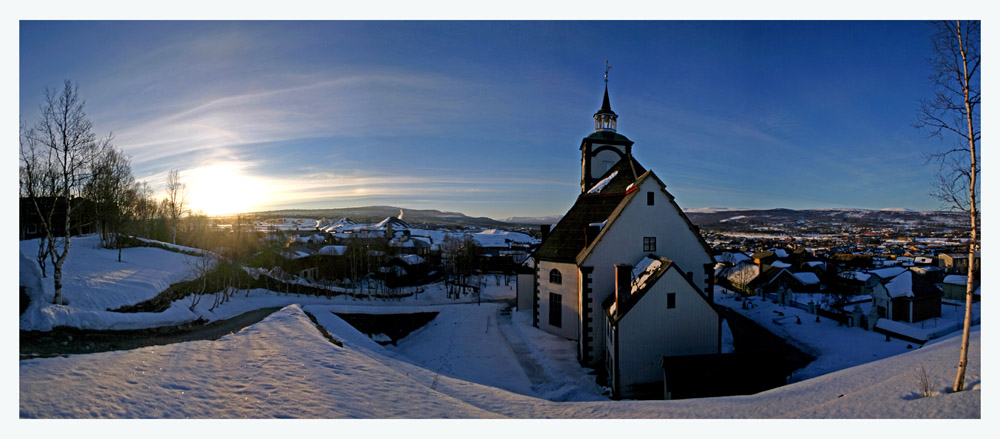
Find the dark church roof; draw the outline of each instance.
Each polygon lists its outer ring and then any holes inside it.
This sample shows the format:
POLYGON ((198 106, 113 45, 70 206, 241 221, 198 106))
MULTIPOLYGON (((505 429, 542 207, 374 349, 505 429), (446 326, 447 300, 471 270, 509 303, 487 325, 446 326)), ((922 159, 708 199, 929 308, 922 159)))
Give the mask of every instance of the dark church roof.
MULTIPOLYGON (((581 194, 566 215, 562 218, 536 252, 537 259, 557 262, 575 262, 576 255, 586 247, 585 231, 589 224, 605 222, 626 196, 626 188, 636 180, 628 160, 621 160, 602 176, 602 180, 616 172, 615 177, 601 190, 594 194, 581 194)), ((646 171, 633 157, 631 161, 636 173, 640 175, 646 171)))

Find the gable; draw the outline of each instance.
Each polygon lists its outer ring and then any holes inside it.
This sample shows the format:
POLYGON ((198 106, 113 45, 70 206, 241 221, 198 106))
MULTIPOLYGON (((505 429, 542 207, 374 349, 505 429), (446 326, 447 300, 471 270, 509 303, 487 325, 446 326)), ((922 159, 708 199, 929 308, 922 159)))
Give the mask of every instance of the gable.
MULTIPOLYGON (((603 239, 615 225, 622 214, 637 197, 640 201, 645 204, 645 197, 639 197, 638 194, 647 190, 638 190, 644 188, 648 189, 648 183, 653 184, 660 193, 664 195, 670 207, 671 212, 677 215, 688 230, 697 241, 697 245, 704 253, 707 258, 706 263, 713 261, 712 251, 698 229, 690 220, 683 211, 676 203, 673 196, 666 189, 661 180, 651 171, 645 171, 637 181, 624 188, 627 192, 624 197, 606 219, 606 224, 590 245, 581 248, 575 259, 577 264, 581 264, 595 248, 599 245, 603 239)), ((664 212, 662 207, 657 207, 657 212, 664 212)))
POLYGON ((661 263, 658 269, 654 272, 646 279, 644 284, 630 295, 620 309, 614 306, 616 294, 614 292, 607 297, 601 304, 608 318, 614 323, 620 321, 651 291, 656 287, 658 283, 670 273, 675 274, 680 283, 690 288, 690 292, 699 297, 708 306, 714 311, 715 307, 708 299, 705 295, 701 294, 699 289, 684 273, 674 262, 662 257, 658 259, 661 263))

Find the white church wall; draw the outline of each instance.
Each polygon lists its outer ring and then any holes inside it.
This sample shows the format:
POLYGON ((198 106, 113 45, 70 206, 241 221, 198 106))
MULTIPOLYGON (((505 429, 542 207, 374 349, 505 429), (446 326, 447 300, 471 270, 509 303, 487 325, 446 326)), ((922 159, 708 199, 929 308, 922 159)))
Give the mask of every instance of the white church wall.
MULTIPOLYGON (((601 322, 600 305, 614 290, 614 264, 621 263, 634 264, 647 254, 651 253, 673 260, 682 270, 691 271, 693 281, 702 292, 706 287, 703 265, 713 261, 700 242, 695 232, 690 229, 679 211, 671 204, 655 179, 647 178, 642 184, 638 193, 624 209, 581 265, 593 267, 591 287, 594 297, 593 322, 601 322), (656 237, 656 250, 651 252, 643 250, 643 237, 656 237), (647 192, 654 192, 654 206, 647 205, 647 192)), ((604 326, 596 323, 593 327, 593 339, 595 344, 591 349, 589 363, 597 362, 604 351, 604 326)), ((585 317, 581 315, 577 317, 582 322, 585 317)))
POLYGON ((578 317, 579 313, 578 280, 577 275, 578 271, 576 265, 571 263, 559 263, 544 261, 538 261, 538 327, 550 333, 574 340, 578 339, 578 317), (550 324, 550 293, 558 294, 562 300, 559 313, 560 324, 557 326, 550 324), (550 273, 554 268, 561 273, 561 283, 557 284, 550 282, 550 273))

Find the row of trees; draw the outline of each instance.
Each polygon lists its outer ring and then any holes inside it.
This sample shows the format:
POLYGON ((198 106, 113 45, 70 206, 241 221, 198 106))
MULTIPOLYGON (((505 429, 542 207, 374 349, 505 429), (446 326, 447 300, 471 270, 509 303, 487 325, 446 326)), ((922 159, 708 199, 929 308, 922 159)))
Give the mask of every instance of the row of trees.
POLYGON ((85 103, 78 94, 78 87, 67 79, 61 89, 46 89, 38 120, 34 125, 20 124, 19 155, 19 193, 38 220, 41 236, 37 259, 43 275, 47 277, 46 263, 51 263, 55 294, 53 303, 65 304, 62 288, 63 267, 71 247, 71 233, 72 229, 92 228, 98 232, 102 246, 119 249, 119 262, 125 235, 155 236, 163 233, 168 221, 172 239, 176 242, 176 231, 186 207, 186 189, 180 181, 177 169, 170 171, 167 181, 167 197, 158 203, 148 183, 135 180, 131 167, 131 158, 112 144, 113 134, 99 138, 93 131, 93 125, 85 111, 85 103))

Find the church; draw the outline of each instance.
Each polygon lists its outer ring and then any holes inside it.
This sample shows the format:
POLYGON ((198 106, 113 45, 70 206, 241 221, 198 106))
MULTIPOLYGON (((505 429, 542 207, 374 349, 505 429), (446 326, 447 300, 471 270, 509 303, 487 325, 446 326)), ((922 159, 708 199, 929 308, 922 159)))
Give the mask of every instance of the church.
POLYGON ((579 362, 583 365, 605 371, 614 397, 630 397, 662 391, 663 373, 659 363, 664 356, 714 354, 721 350, 721 318, 712 305, 714 260, 710 248, 667 190, 665 184, 653 171, 645 169, 633 156, 633 142, 617 132, 617 114, 611 109, 606 79, 602 106, 594 116, 596 129, 581 142, 581 190, 573 206, 548 233, 543 227, 543 241, 534 256, 535 274, 532 309, 532 325, 550 333, 577 341, 579 362))

